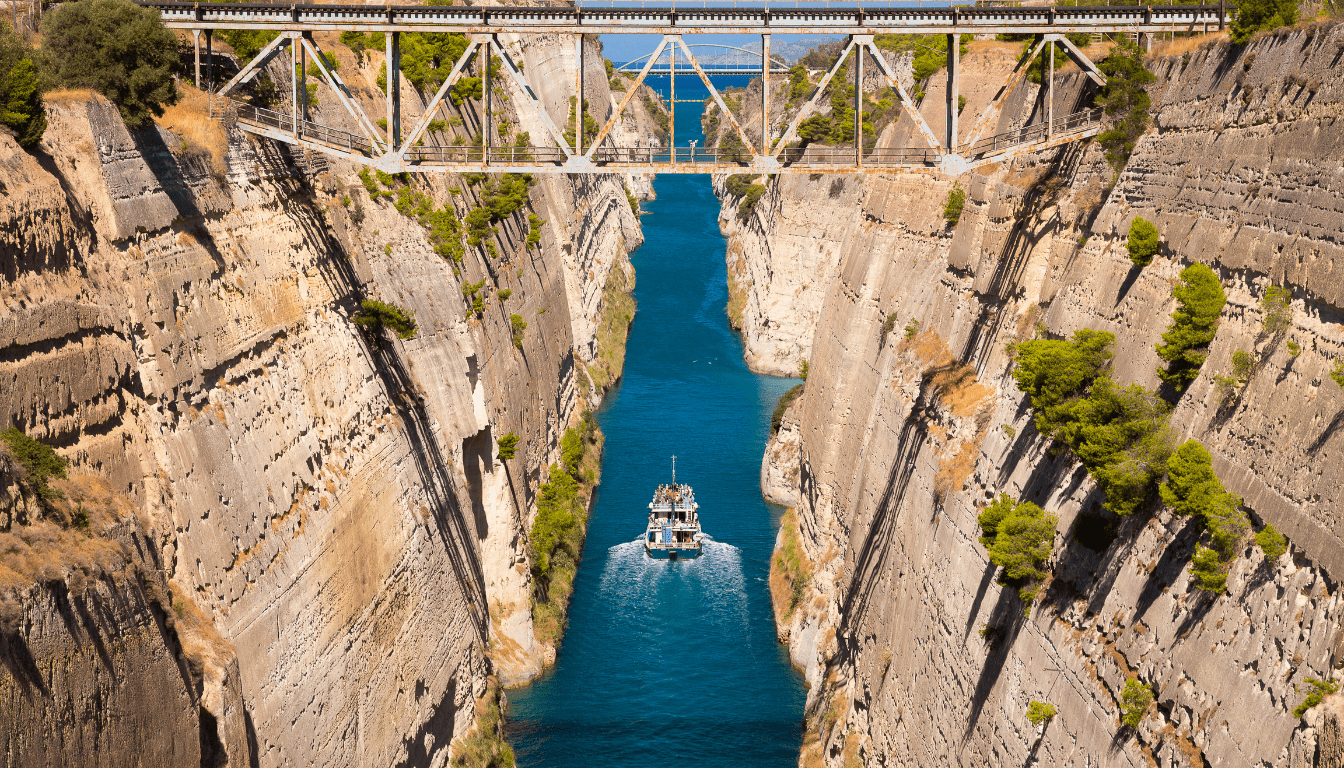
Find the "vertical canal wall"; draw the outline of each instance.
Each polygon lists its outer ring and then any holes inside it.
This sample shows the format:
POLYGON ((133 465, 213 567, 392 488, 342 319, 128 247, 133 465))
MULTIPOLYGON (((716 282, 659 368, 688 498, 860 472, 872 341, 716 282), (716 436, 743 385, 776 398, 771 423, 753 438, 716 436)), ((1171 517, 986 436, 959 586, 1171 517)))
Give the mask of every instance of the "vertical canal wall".
MULTIPOLYGON (((65 535, 58 523, 36 520, 0 534, 7 560, 1 574, 0 749, 17 765, 70 764, 392 766, 443 764, 454 741, 470 731, 492 676, 514 685, 536 675, 552 652, 532 635, 528 529, 562 433, 618 376, 628 317, 607 308, 633 285, 627 253, 643 240, 620 177, 541 177, 521 210, 500 220, 478 248, 457 231, 461 262, 440 255, 420 214, 445 208, 456 221, 481 203, 482 186, 453 176, 361 181, 353 164, 315 158, 226 127, 210 147, 159 127, 129 133, 113 105, 87 92, 49 97, 50 128, 31 155, 0 135, 0 426, 14 425, 68 457, 72 479, 108 484, 107 499, 80 542, 106 543, 102 558, 66 556, 46 543, 65 535), (415 337, 363 333, 351 321, 366 298, 414 312, 415 337), (521 437, 515 459, 498 458, 499 439, 510 432, 521 437), (466 284, 476 285, 485 307, 473 312, 466 284), (510 314, 528 323, 516 342, 510 314), (537 248, 526 245, 531 227, 539 227, 537 248)), ((513 49, 554 114, 563 115, 574 84, 574 42, 556 37, 513 49)), ((380 52, 358 58, 334 38, 318 37, 370 114, 378 115, 380 52)), ((611 108, 600 53, 590 40, 585 76, 594 116, 603 121, 611 108)), ((314 120, 350 129, 334 94, 321 86, 314 120)), ((646 140, 653 130, 638 109, 622 128, 626 140, 646 140)), ((179 122, 209 125, 203 98, 179 122)), ((480 121, 470 102, 448 138, 480 121)), ((424 100, 406 83, 403 99, 413 116, 424 100)), ((522 98, 512 81, 496 81, 511 103, 522 98)), ((512 128, 540 135, 502 106, 512 128)))
MULTIPOLYGON (((785 371, 811 361, 805 392, 785 415, 762 472, 771 494, 796 504, 796 519, 781 535, 781 556, 802 586, 776 602, 780 631, 811 684, 803 765, 1147 765, 1311 765, 1336 748, 1338 722, 1331 703, 1295 718, 1311 677, 1328 678, 1341 660, 1340 605, 1344 390, 1328 373, 1344 352, 1339 108, 1344 92, 1339 61, 1344 29, 1325 24, 1263 36, 1241 49, 1219 42, 1176 55, 1150 57, 1154 123, 1118 176, 1091 142, 989 168, 957 180, 970 196, 959 224, 947 227, 941 211, 954 180, 895 174, 843 179, 780 176, 745 220, 736 219, 736 199, 724 200, 730 264, 745 312, 747 345, 785 371), (1099 509, 1104 497, 1080 465, 1036 434, 1029 403, 1014 384, 1009 344, 1032 338, 1064 338, 1085 327, 1115 333, 1114 380, 1157 388, 1155 346, 1170 322, 1177 273, 1193 262, 1213 267, 1229 299, 1202 375, 1178 401, 1170 424, 1180 438, 1203 442, 1224 485, 1244 498, 1254 526, 1271 523, 1288 536, 1290 552, 1271 562, 1248 540, 1237 550, 1225 594, 1216 598, 1193 587, 1189 567, 1199 528, 1164 508, 1118 520, 1099 509), (999 492, 1034 501, 1060 517, 1049 578, 1029 612, 1013 588, 1001 586, 978 538, 977 512, 999 492), (1153 221, 1165 236, 1162 253, 1141 271, 1128 260, 1124 240, 1135 215, 1153 221), (1292 325, 1282 337, 1264 333, 1261 297, 1272 284, 1292 290, 1292 325), (1120 726, 1119 697, 1130 676, 1152 686, 1156 700, 1135 730, 1120 726), (1254 354, 1256 368, 1236 397, 1223 401, 1213 381, 1239 349, 1254 354), (1059 713, 1040 727, 1026 717, 1030 701, 1050 702, 1059 713), (793 328, 786 345, 760 339, 793 328), (779 291, 788 280, 811 285, 806 291, 779 291)), ((974 78, 1000 79, 1013 58, 990 49, 965 56, 969 115, 987 102, 974 78)), ((1000 131, 1028 116, 1031 88, 1005 111, 1000 131)), ((942 104, 934 84, 924 103, 942 104)))

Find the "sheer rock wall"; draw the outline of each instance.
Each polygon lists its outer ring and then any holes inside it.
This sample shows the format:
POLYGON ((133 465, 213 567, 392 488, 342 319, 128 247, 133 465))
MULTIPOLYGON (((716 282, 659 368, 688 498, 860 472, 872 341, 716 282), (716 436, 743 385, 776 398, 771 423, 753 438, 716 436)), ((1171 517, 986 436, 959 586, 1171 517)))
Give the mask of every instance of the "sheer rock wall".
MULTIPOLYGON (((855 752, 869 765, 1313 765, 1319 728, 1325 728, 1321 754, 1338 752, 1333 709, 1292 717, 1309 677, 1329 677, 1341 659, 1338 591, 1344 391, 1327 373, 1344 351, 1338 257, 1340 231, 1337 114, 1344 92, 1338 64, 1340 31, 1327 25, 1265 37, 1240 50, 1218 43, 1183 56, 1153 58, 1155 122, 1108 193, 1109 171, 1096 144, 1081 144, 961 178, 970 198, 959 224, 949 229, 940 215, 953 180, 897 175, 847 181, 841 194, 829 199, 806 176, 777 180, 749 224, 798 210, 842 233, 814 246, 835 254, 821 305, 787 309, 817 314, 806 391, 797 403, 800 542, 815 567, 800 605, 781 629, 811 684, 806 752, 838 767, 855 752), (1212 265, 1223 281, 1229 301, 1202 375, 1178 401, 1171 423, 1180 438, 1204 442, 1226 487, 1244 497, 1256 527, 1270 521, 1290 538, 1290 553, 1271 563, 1248 541, 1231 567, 1227 594, 1215 598, 1194 587, 1187 567, 1198 536, 1194 523, 1161 510, 1117 520, 1100 511, 1101 494, 1076 461, 1054 453, 1033 428, 1030 407, 1011 379, 1007 345, 1044 332, 1057 339, 1087 327, 1116 334, 1115 380, 1157 388, 1157 344, 1176 304, 1169 291, 1182 267, 1195 261, 1212 265), (977 510, 1000 492, 1032 500, 1059 516, 1052 576, 1028 614, 1015 589, 1000 586, 978 538, 977 510), (1164 232, 1164 250, 1147 269, 1133 268, 1124 247, 1129 221, 1140 214, 1164 232), (1293 327, 1279 338, 1263 333, 1259 299, 1271 283, 1293 290, 1293 327), (1127 676, 1154 687, 1157 698, 1137 730, 1120 727, 1118 699, 1127 676), (1260 362, 1249 383, 1224 404, 1212 384, 1240 348, 1260 362), (1059 714, 1039 728, 1025 718, 1029 701, 1049 701, 1059 714)), ((733 234, 743 260, 766 259, 772 224, 761 234, 733 234)), ((999 129, 1026 117, 1031 101, 1014 96, 999 129)))
MULTIPOLYGON (((7 738, 69 741, 101 717, 159 721, 156 737, 83 742, 79 764, 195 765, 201 743, 224 742, 218 765, 442 765, 452 739, 473 725, 473 703, 492 673, 513 684, 535 676, 550 653, 532 637, 526 531, 564 428, 601 397, 584 372, 598 357, 604 291, 613 275, 632 279, 626 254, 643 239, 619 177, 541 178, 530 194, 531 207, 498 224, 497 257, 469 247, 459 270, 435 253, 423 227, 365 190, 351 164, 313 162, 286 147, 230 130, 226 170, 160 128, 130 134, 111 105, 98 97, 73 93, 49 101, 50 126, 40 151, 30 156, 0 136, 0 420, 58 447, 77 471, 102 475, 145 515, 149 544, 175 588, 194 599, 232 650, 205 662, 218 687, 201 695, 163 666, 172 655, 132 596, 103 618, 128 640, 117 647, 146 678, 113 677, 96 708, 62 706, 88 693, 53 670, 89 659, 87 638, 60 623, 45 585, 18 593, 29 621, 5 639, 0 689, 14 687, 26 652, 42 683, 24 689, 23 709, 0 715, 7 738), (411 340, 363 334, 350 320, 365 297, 413 310, 419 330, 411 340), (485 311, 471 314, 460 287, 484 280, 485 311), (498 460, 497 439, 510 431, 522 437, 515 460, 498 460), (545 219, 539 248, 526 249, 528 209, 545 219), (529 322, 519 349, 513 344, 510 313, 529 322), (200 712, 178 706, 200 699, 200 712)), ((329 39, 324 47, 342 61, 342 74, 373 116, 380 54, 359 60, 329 39)), ((411 187, 464 216, 481 192, 461 179, 424 175, 411 187)), ((322 85, 316 120, 344 128, 338 100, 322 85)), ((537 84, 550 101, 565 101, 573 76, 537 84)), ((411 118, 423 100, 407 84, 402 95, 411 118)), ((594 54, 590 90, 606 83, 594 54)), ((515 84, 505 82, 511 104, 523 99, 515 84)), ((46 765, 33 751, 16 765, 46 765)))

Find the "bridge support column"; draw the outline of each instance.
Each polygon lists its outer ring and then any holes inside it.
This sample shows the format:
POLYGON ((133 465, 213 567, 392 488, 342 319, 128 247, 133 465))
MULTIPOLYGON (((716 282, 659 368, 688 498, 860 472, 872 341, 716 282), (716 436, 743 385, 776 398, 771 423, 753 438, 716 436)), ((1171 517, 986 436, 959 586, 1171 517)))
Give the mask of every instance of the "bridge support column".
POLYGON ((193 28, 192 33, 193 37, 194 59, 194 77, 193 84, 199 89, 201 86, 201 58, 200 39, 201 31, 193 28))
POLYGON ((400 52, 399 48, 400 32, 387 32, 385 35, 387 99, 386 98, 388 151, 395 152, 400 146, 400 52))
POLYGON ((1054 84, 1053 79, 1055 68, 1055 47, 1052 42, 1049 46, 1049 55, 1045 78, 1047 110, 1047 126, 1046 135, 1048 139, 1053 136, 1054 128, 1053 121, 1054 113, 1053 106, 1054 84))
POLYGON ((213 90, 213 61, 212 46, 213 30, 205 29, 206 51, 206 84, 207 90, 213 90))
POLYGON ((854 125, 855 147, 855 163, 857 167, 862 167, 862 145, 863 141, 862 122, 862 112, 863 100, 862 95, 864 51, 864 46, 856 44, 855 49, 854 92, 854 125))
POLYGON ((307 62, 306 50, 302 44, 300 39, 296 37, 291 44, 295 49, 294 53, 296 61, 296 89, 299 100, 296 105, 297 120, 296 125, 296 135, 298 135, 301 128, 300 123, 308 121, 308 95, 306 78, 307 62))
POLYGON ((761 109, 762 115, 761 150, 760 154, 769 155, 771 150, 771 135, 769 115, 770 86, 769 81, 770 51, 771 34, 762 34, 762 98, 761 109))
MULTIPOLYGON (((483 115, 482 136, 483 162, 488 166, 490 150, 492 143, 492 84, 490 74, 490 67, 493 50, 493 41, 488 39, 482 47, 483 67, 483 101, 484 111, 483 115)), ((578 111, 581 112, 581 104, 578 111)))
POLYGON ((583 34, 576 35, 576 62, 577 66, 575 94, 576 101, 575 154, 582 154, 583 141, 584 135, 583 105, 585 97, 584 88, 584 43, 583 34))
POLYGON ((958 139, 959 85, 959 49, 960 43, 958 34, 950 34, 946 36, 947 44, 946 127, 946 134, 945 145, 949 153, 955 152, 958 139))

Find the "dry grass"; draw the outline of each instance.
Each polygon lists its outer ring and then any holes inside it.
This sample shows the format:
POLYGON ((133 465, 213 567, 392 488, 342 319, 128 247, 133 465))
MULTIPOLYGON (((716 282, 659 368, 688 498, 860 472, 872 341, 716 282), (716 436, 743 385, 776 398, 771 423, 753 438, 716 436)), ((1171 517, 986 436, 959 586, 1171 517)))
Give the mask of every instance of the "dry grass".
POLYGON ((183 96, 176 105, 166 107, 162 116, 153 118, 156 123, 182 140, 183 145, 174 150, 209 154, 215 171, 221 175, 227 171, 226 159, 228 151, 227 135, 219 122, 211 119, 209 95, 186 83, 181 83, 179 87, 183 96))
POLYGON ((586 369, 590 379, 600 391, 605 391, 622 375, 627 339, 636 309, 636 303, 633 297, 634 279, 633 271, 622 262, 613 266, 604 288, 602 305, 599 315, 597 332, 598 350, 594 363, 586 369))
POLYGON ((1179 37, 1173 40, 1157 41, 1148 56, 1154 58, 1177 56, 1198 50, 1208 45, 1215 44, 1227 38, 1229 33, 1223 31, 1188 37, 1179 37))
POLYGON ((935 478, 934 484, 935 496, 940 502, 950 494, 961 490, 967 479, 974 470, 976 458, 980 445, 980 440, 972 440, 963 444, 955 456, 948 460, 941 461, 939 470, 935 478))
POLYGON ((59 89, 43 94, 43 101, 48 104, 66 106, 85 103, 94 99, 96 95, 92 89, 59 89))
POLYGON ((979 383, 974 367, 958 362, 943 339, 934 331, 928 330, 903 343, 902 351, 912 352, 920 364, 924 376, 938 402, 951 409, 954 415, 964 417, 974 413, 993 391, 979 383))
POLYGON ((36 582, 65 581, 71 592, 82 593, 88 579, 119 572, 130 563, 129 554, 121 544, 104 536, 109 530, 134 517, 134 510, 129 500, 111 490, 105 481, 93 476, 77 475, 67 479, 51 480, 51 487, 62 494, 44 515, 34 516, 29 525, 15 524, 8 532, 0 533, 0 592, 25 588, 36 582), (75 525, 80 512, 87 516, 87 525, 75 525))
POLYGON ((772 556, 768 582, 775 614, 780 623, 788 621, 802 601, 805 590, 814 568, 800 544, 797 513, 790 508, 780 520, 783 533, 782 547, 772 556))

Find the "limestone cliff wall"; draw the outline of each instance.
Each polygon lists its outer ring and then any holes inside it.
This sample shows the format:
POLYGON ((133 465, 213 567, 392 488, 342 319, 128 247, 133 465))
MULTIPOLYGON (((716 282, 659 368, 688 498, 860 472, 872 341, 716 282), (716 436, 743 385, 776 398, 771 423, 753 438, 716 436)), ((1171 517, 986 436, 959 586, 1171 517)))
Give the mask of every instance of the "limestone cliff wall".
MULTIPOLYGON (((643 239, 619 177, 539 178, 526 209, 498 223, 492 249, 468 247, 460 265, 436 255, 423 226, 397 210, 393 194, 370 196, 349 164, 315 161, 233 129, 222 168, 163 129, 128 133, 111 104, 86 93, 50 99, 50 126, 40 151, 30 156, 0 136, 0 181, 5 187, 0 247, 0 420, 58 447, 77 471, 101 475, 144 515, 146 536, 173 587, 199 608, 230 651, 206 659, 204 694, 179 685, 148 697, 149 682, 117 679, 104 708, 61 708, 87 692, 51 670, 89 656, 88 639, 59 621, 44 586, 16 591, 31 620, 6 640, 8 661, 26 644, 48 654, 40 683, 24 689, 22 715, 0 717, 7 738, 68 740, 106 712, 125 712, 137 723, 164 709, 163 741, 222 742, 219 765, 442 765, 452 740, 468 730, 490 673, 514 684, 536 675, 550 654, 532 635, 526 535, 536 498, 564 430, 617 375, 627 319, 606 317, 611 291, 628 291, 634 276, 625 255, 643 239), (409 340, 363 334, 350 319, 367 297, 413 310, 419 331, 409 340), (515 460, 499 460, 496 440, 510 431, 522 437, 515 460), (484 281, 485 311, 472 313, 460 287, 484 281), (526 248, 529 211, 544 219, 539 248, 526 248), (512 313, 529 323, 518 347, 513 343, 512 313)), ((172 657, 133 598, 104 619, 132 639, 124 651, 152 672, 172 657)), ((477 203, 481 191, 460 178, 413 178, 410 189, 462 215, 477 203)), ((378 61, 329 44, 358 98, 375 106, 378 61)), ((124 764, 135 740, 116 734, 82 763, 124 764)), ((341 126, 338 100, 321 85, 316 119, 341 126)), ((536 84, 548 100, 564 102, 572 77, 536 84)), ((195 764, 195 757, 160 752, 143 754, 145 765, 195 764)), ((9 663, 0 675, 11 688, 24 671, 9 663)), ((606 83, 595 55, 593 85, 606 83)), ((504 83, 511 102, 522 100, 514 84, 504 83)), ((405 102, 424 104, 408 85, 405 102)), ((506 107, 514 129, 528 128, 506 107)))
MULTIPOLYGON (((896 175, 846 182, 832 206, 806 177, 777 181, 762 202, 781 216, 807 208, 845 235, 815 245, 835 252, 821 304, 790 311, 816 313, 806 390, 797 404, 798 541, 812 566, 804 595, 780 627, 811 684, 806 759, 837 765, 856 755, 869 765, 1311 765, 1317 758, 1317 728, 1324 728, 1322 751, 1337 752, 1337 725, 1330 714, 1293 718, 1308 677, 1329 677, 1341 659, 1338 549, 1344 392, 1326 373, 1344 349, 1336 250, 1340 232, 1336 119, 1344 84, 1338 73, 1339 29, 1323 26, 1268 36, 1240 50, 1220 42, 1183 56, 1153 59, 1155 123, 1115 182, 1096 145, 1083 144, 962 178, 971 199, 959 224, 948 229, 940 214, 952 180, 896 175), (1119 520, 1100 510, 1101 495, 1082 468, 1038 437, 1028 404, 1011 380, 1007 344, 1045 333, 1056 339, 1088 327, 1116 334, 1115 379, 1157 388, 1155 347, 1175 305, 1169 289, 1181 268, 1197 261, 1217 270, 1229 296, 1210 358, 1173 413, 1174 430, 1207 445, 1223 483, 1243 497, 1254 521, 1287 531, 1292 551, 1273 563, 1248 544, 1232 566, 1227 594, 1214 598, 1193 587, 1187 566, 1198 535, 1194 524, 1164 510, 1119 520), (1060 517, 1051 579, 1028 615, 1015 590, 999 586, 978 538, 977 511, 999 492, 1035 501, 1060 517), (1139 271, 1127 259, 1123 237, 1136 214, 1156 222, 1167 240, 1156 262, 1139 271), (1119 726, 1119 692, 1130 675, 1154 686, 1157 701, 1134 732, 1119 726), (1293 290, 1293 324, 1284 337, 1264 334, 1259 299, 1271 283, 1293 290), (1238 348, 1252 352, 1260 364, 1247 386, 1224 405, 1211 384, 1238 348), (1059 715, 1039 728, 1025 718, 1030 700, 1052 702, 1059 715)), ((767 259, 766 235, 734 235, 743 260, 767 259)), ((1004 121, 1022 119, 1025 100, 1005 111, 1004 121)), ((782 443, 770 449, 787 462, 793 454, 782 443)))

